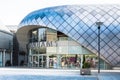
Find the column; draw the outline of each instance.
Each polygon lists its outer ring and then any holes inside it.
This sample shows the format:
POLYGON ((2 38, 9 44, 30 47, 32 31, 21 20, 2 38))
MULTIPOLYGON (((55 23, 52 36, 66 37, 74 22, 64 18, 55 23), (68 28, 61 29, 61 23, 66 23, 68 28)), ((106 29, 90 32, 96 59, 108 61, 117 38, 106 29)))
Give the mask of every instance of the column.
POLYGON ((83 65, 83 60, 84 50, 84 46, 81 46, 82 53, 81 56, 80 68, 82 69, 83 65))
POLYGON ((31 60, 32 62, 30 62, 31 66, 32 67, 33 67, 33 56, 31 56, 31 60))
POLYGON ((33 54, 31 52, 31 47, 29 50, 29 55, 33 54))
POLYGON ((47 65, 46 63, 47 66, 45 67, 49 68, 49 55, 47 54, 46 58, 47 56, 47 61, 46 59, 47 63, 46 61, 47 65))
POLYGON ((5 65, 5 52, 6 50, 4 48, 3 55, 3 68, 5 65))
POLYGON ((31 67, 32 67, 33 63, 30 61, 32 61, 31 58, 32 60, 31 52, 31 48, 29 48, 28 59, 28 66, 31 67), (30 56, 31 56, 31 57, 30 58, 30 56))
POLYGON ((57 68, 58 68, 62 67, 60 66, 61 58, 59 54, 57 54, 57 68))
POLYGON ((11 65, 12 67, 12 52, 11 50, 10 57, 11 65))
POLYGON ((0 66, 1 68, 3 64, 2 59, 3 61, 2 57, 2 53, 3 54, 1 50, 0 52, 0 66))
POLYGON ((80 67, 82 70, 83 62, 83 54, 81 54, 81 58, 80 67))

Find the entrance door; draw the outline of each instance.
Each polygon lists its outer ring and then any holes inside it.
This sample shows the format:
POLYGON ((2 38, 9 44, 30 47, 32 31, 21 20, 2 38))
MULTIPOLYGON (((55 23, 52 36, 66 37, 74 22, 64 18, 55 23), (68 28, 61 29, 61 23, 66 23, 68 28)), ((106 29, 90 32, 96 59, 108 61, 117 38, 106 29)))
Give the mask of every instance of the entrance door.
POLYGON ((47 65, 46 60, 47 62, 46 57, 46 55, 41 54, 39 55, 33 55, 29 56, 29 66, 31 67, 35 67, 46 68, 46 63, 47 65))
POLYGON ((33 60, 32 64, 33 62, 33 67, 39 67, 39 64, 38 57, 39 56, 36 55, 32 56, 33 58, 32 62, 33 60))
POLYGON ((39 67, 44 68, 46 68, 46 55, 39 55, 39 67))

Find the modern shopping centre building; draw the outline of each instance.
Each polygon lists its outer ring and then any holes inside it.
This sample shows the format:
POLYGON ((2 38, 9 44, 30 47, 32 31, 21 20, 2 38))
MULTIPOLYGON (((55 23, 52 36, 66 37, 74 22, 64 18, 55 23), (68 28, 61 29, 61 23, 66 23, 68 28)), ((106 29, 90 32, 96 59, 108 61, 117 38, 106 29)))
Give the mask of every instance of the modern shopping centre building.
POLYGON ((100 29, 100 65, 101 69, 109 69, 116 66, 120 66, 120 6, 118 5, 88 5, 90 6, 82 5, 83 6, 75 5, 66 5, 64 6, 59 6, 46 8, 34 11, 28 14, 21 22, 19 26, 19 28, 16 34, 19 45, 19 59, 18 61, 20 65, 27 64, 27 66, 31 67, 50 68, 67 68, 72 69, 79 68, 83 66, 83 61, 85 61, 90 62, 91 68, 96 69, 98 66, 98 56, 97 58, 98 52, 98 25, 96 25, 96 22, 103 22, 100 29))

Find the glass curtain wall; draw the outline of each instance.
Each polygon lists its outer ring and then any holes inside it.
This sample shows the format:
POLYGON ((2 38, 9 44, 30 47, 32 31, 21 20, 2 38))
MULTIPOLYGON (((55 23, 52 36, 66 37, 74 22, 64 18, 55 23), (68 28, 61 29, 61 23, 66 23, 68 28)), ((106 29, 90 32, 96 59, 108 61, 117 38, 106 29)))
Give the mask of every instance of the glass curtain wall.
MULTIPOLYGON (((38 67, 45 68, 46 67, 45 63, 46 65, 46 47, 45 46, 39 47, 38 47, 34 45, 34 47, 32 48, 30 48, 29 53, 29 66, 34 67, 38 67)), ((40 29, 31 30, 30 33, 30 39, 29 37, 30 41, 29 39, 30 43, 34 43, 34 44, 38 42, 42 42, 43 46, 45 41, 46 43, 46 28, 38 28, 40 29)))
POLYGON ((38 31, 38 41, 46 41, 46 28, 39 28, 38 31))
MULTIPOLYGON (((56 46, 47 46, 37 47, 31 48, 31 55, 29 55, 29 61, 30 61, 32 65, 30 66, 34 67, 49 68, 61 68, 65 69, 63 68, 74 69, 78 69, 83 65, 82 60, 83 60, 83 56, 85 56, 85 61, 90 62, 91 64, 91 68, 96 69, 97 67, 97 62, 98 64, 97 57, 96 55, 95 55, 90 51, 83 47, 72 39, 67 36, 64 34, 60 32, 56 31, 52 29, 44 28, 39 28, 35 30, 33 30, 31 31, 30 42, 43 42, 42 44, 44 44, 44 42, 54 42, 56 43, 56 46)), ((101 59, 102 60, 101 67, 103 69, 108 68, 105 66, 107 66, 106 62, 101 59)))

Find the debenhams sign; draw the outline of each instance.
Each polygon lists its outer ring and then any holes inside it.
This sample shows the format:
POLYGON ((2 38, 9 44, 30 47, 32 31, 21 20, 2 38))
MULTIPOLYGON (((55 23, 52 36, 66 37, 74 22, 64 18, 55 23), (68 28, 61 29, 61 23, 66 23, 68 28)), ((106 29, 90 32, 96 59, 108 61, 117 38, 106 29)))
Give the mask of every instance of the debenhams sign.
POLYGON ((43 42, 45 41, 41 42, 34 42, 29 44, 30 49, 31 48, 40 47, 56 47, 57 45, 57 41, 49 41, 43 42))

